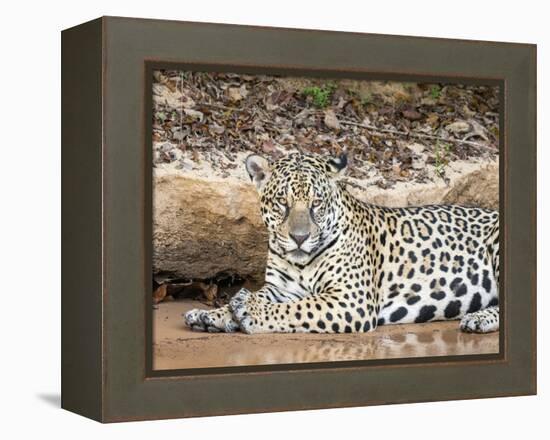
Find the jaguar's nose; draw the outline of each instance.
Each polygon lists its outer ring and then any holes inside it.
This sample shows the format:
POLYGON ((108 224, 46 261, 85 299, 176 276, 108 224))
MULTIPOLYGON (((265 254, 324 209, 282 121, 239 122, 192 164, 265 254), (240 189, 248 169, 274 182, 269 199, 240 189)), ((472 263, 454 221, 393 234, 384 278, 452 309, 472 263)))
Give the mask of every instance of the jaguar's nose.
POLYGON ((295 234, 289 233, 290 237, 295 241, 299 248, 304 242, 305 242, 310 235, 309 233, 303 234, 295 234))

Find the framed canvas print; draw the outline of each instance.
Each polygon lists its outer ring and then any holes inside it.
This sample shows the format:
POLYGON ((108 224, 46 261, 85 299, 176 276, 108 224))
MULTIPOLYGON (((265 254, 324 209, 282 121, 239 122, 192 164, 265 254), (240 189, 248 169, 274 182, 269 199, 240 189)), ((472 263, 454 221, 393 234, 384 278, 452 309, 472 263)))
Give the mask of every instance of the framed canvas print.
POLYGON ((536 390, 536 174, 536 46, 528 45, 104 17, 62 32, 62 268, 62 407, 103 422, 535 394, 536 390))

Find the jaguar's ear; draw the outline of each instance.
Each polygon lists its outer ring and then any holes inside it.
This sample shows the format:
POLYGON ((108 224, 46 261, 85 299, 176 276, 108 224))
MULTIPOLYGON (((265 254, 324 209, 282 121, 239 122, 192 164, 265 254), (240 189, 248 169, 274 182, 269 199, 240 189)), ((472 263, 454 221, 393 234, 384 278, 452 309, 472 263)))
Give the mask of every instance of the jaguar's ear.
POLYGON ((347 154, 342 152, 338 157, 334 158, 329 158, 327 161, 327 171, 334 176, 339 176, 344 174, 348 163, 347 154))
POLYGON ((270 169, 269 162, 264 158, 256 154, 252 154, 246 158, 246 168, 249 175, 251 179, 255 184, 259 191, 268 179, 271 172, 270 169))

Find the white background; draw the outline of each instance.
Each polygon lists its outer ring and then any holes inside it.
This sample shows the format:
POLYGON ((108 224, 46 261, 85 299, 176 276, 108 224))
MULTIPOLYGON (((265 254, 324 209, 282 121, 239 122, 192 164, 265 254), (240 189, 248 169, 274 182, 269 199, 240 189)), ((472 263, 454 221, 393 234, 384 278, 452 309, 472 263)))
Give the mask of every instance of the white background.
POLYGON ((544 279, 548 252, 541 249, 549 243, 549 233, 542 228, 549 225, 548 204, 543 202, 550 174, 548 154, 542 147, 547 142, 549 117, 548 68, 550 41, 544 1, 386 1, 244 1, 113 1, 63 2, 18 0, 2 4, 0 69, 1 155, 0 189, 2 196, 0 217, 2 294, 0 385, 0 434, 4 438, 46 437, 51 438, 107 439, 124 437, 141 438, 255 438, 386 438, 481 438, 486 439, 548 435, 549 408, 548 341, 549 318, 542 319, 543 310, 549 314, 547 296, 550 282, 544 279), (104 426, 59 409, 60 360, 60 30, 103 15, 112 15, 365 32, 538 43, 539 226, 538 231, 539 261, 539 340, 538 344, 539 396, 375 407, 118 424, 104 426))

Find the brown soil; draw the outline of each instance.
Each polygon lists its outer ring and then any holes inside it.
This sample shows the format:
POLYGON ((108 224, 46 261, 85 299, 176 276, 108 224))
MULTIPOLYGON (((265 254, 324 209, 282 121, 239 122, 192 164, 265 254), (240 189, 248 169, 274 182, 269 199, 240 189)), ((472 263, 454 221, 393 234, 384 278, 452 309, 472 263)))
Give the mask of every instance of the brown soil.
POLYGON ((181 314, 192 308, 205 306, 199 302, 188 300, 168 300, 158 305, 153 314, 153 331, 154 351, 153 368, 157 370, 235 366, 264 365, 354 360, 387 359, 498 353, 499 339, 498 333, 483 335, 460 333, 457 321, 421 324, 380 326, 375 332, 354 335, 284 334, 248 335, 240 333, 232 334, 216 334, 193 332, 184 325, 181 314))

